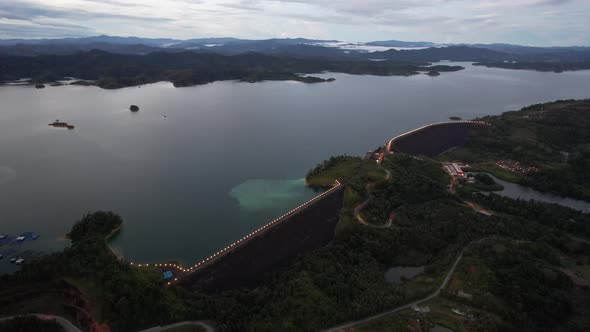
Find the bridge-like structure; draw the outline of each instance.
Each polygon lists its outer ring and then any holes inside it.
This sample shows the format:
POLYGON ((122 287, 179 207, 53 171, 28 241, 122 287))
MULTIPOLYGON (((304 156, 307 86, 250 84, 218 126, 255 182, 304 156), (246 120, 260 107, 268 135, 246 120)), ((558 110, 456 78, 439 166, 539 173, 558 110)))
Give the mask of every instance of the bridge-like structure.
POLYGON ((303 203, 271 221, 230 244, 213 254, 189 267, 182 266, 181 264, 171 263, 137 264, 131 263, 129 264, 140 267, 145 267, 168 268, 175 269, 179 274, 167 283, 170 284, 177 282, 196 272, 200 271, 216 262, 233 251, 241 247, 280 224, 317 202, 341 189, 343 185, 337 179, 332 187, 309 200, 303 203))
POLYGON ((486 126, 491 126, 491 124, 487 122, 483 121, 475 120, 467 120, 463 121, 449 121, 434 123, 420 127, 396 136, 389 140, 386 145, 386 153, 392 152, 392 146, 395 141, 399 139, 428 128, 442 125, 457 124, 472 124, 486 126))
MULTIPOLYGON (((333 187, 296 207, 230 244, 215 253, 191 266, 187 267, 180 264, 172 263, 137 264, 131 263, 131 265, 142 267, 152 267, 173 269, 177 271, 176 277, 169 281, 168 284, 176 283, 189 276, 204 269, 241 247, 280 224, 324 198, 338 191, 344 185, 336 180, 333 187)), ((481 121, 449 121, 435 123, 423 126, 396 136, 389 140, 386 145, 386 153, 392 152, 392 147, 396 140, 428 128, 436 126, 452 124, 472 124, 486 126, 490 126, 489 122, 481 121)))

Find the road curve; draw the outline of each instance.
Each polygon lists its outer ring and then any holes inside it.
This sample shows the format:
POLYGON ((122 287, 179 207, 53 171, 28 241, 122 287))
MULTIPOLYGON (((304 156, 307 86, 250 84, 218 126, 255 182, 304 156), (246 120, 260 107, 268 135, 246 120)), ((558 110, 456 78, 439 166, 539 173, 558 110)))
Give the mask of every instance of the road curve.
MULTIPOLYGON (((370 193, 375 184, 371 182, 366 184, 367 197, 365 200, 355 207, 353 211, 354 217, 360 223, 365 226, 377 228, 387 228, 391 227, 393 221, 394 215, 393 211, 390 213, 390 217, 387 222, 383 225, 374 225, 367 222, 362 216, 360 212, 369 202, 371 198, 370 193)), ((382 167, 381 163, 377 163, 379 168, 385 171, 386 175, 385 176, 385 180, 388 181, 392 178, 391 172, 386 168, 382 167)))
POLYGON ((165 326, 158 326, 143 330, 138 332, 158 332, 165 331, 169 329, 174 328, 185 326, 199 326, 205 329, 206 332, 213 332, 215 331, 213 327, 207 323, 203 321, 182 321, 184 322, 180 322, 165 326))
POLYGON ((27 314, 17 315, 5 317, 0 318, 0 321, 10 320, 19 317, 30 316, 34 316, 40 319, 45 320, 54 320, 60 325, 61 325, 66 332, 82 332, 81 330, 68 320, 64 318, 59 316, 42 314, 34 313, 30 313, 32 314, 27 314))
POLYGON ((340 331, 344 329, 350 328, 360 324, 364 324, 374 320, 382 318, 388 315, 396 313, 400 311, 408 309, 415 305, 428 301, 435 297, 439 295, 441 291, 446 287, 455 270, 463 256, 465 249, 464 247, 458 255, 453 264, 442 283, 437 289, 436 291, 425 297, 421 299, 412 302, 381 313, 376 315, 372 316, 359 320, 350 322, 325 330, 325 332, 335 332, 340 331))

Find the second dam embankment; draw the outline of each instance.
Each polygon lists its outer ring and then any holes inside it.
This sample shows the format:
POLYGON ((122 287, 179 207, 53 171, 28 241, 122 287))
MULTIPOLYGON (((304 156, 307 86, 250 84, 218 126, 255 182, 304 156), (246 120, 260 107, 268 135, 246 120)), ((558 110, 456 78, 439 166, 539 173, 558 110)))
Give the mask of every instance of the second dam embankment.
POLYGON ((485 126, 475 123, 470 123, 458 122, 456 123, 445 123, 429 126, 394 139, 391 145, 391 149, 395 152, 400 152, 415 155, 423 155, 431 157, 435 156, 454 147, 461 146, 467 142, 468 136, 471 130, 482 130, 485 126))

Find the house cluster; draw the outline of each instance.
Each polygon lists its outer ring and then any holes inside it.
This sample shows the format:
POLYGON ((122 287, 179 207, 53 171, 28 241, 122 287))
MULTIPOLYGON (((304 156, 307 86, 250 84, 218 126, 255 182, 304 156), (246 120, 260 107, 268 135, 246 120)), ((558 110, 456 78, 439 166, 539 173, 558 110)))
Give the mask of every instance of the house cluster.
POLYGON ((454 162, 452 163, 444 163, 443 166, 446 171, 455 179, 460 178, 466 178, 467 176, 463 169, 469 167, 469 165, 461 163, 454 162))
MULTIPOLYGON (((387 153, 385 151, 377 152, 372 151, 368 151, 365 156, 365 158, 370 160, 374 160, 378 163, 382 162, 384 158, 385 158, 387 153)), ((388 154, 393 154, 393 152, 389 152, 388 154)))
POLYGON ((496 165, 501 168, 514 172, 520 173, 524 175, 525 175, 531 172, 536 172, 540 170, 537 167, 525 165, 522 165, 520 162, 511 160, 501 160, 496 162, 496 165))

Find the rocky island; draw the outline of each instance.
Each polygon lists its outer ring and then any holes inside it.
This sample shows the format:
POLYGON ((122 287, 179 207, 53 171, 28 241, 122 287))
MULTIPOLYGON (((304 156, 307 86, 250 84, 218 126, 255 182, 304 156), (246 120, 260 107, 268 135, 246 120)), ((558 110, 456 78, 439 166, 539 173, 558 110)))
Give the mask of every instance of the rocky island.
POLYGON ((129 108, 130 111, 133 112, 137 112, 139 111, 139 107, 136 105, 131 105, 129 108))
POLYGON ((52 123, 48 124, 50 126, 57 128, 66 128, 70 130, 71 130, 75 128, 74 125, 72 125, 66 122, 62 122, 62 121, 57 120, 52 123))

